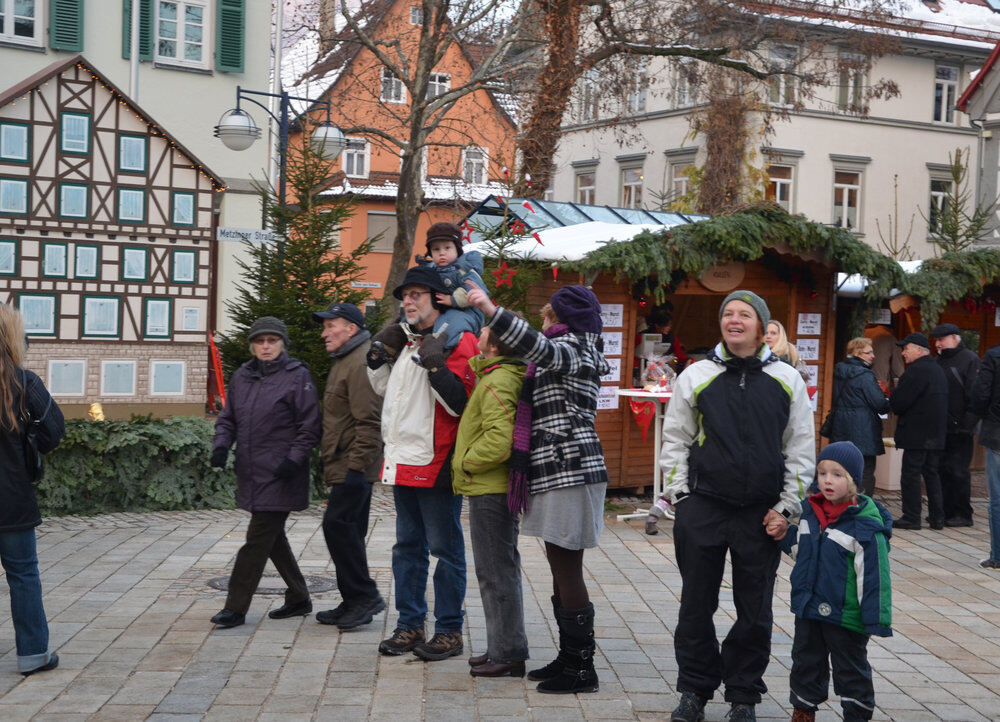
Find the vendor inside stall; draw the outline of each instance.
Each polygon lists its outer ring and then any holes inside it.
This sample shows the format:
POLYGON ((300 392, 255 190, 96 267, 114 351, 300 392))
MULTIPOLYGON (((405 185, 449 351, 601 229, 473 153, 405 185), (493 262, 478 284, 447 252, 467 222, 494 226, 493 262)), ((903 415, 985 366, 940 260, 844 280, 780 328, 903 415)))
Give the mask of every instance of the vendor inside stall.
POLYGON ((675 373, 679 373, 690 360, 683 345, 673 332, 673 323, 672 306, 666 304, 653 307, 645 318, 646 328, 638 333, 635 338, 634 374, 636 385, 639 385, 639 380, 647 364, 655 359, 674 357, 670 364, 675 373))

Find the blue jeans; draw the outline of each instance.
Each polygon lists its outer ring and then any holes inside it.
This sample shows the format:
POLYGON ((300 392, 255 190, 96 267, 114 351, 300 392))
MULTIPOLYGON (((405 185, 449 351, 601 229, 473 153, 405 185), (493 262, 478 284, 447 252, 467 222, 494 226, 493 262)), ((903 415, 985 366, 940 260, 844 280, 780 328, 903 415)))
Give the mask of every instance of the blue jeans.
POLYGON ((989 521, 991 542, 990 553, 990 559, 1000 562, 1000 451, 985 447, 986 471, 986 478, 989 496, 989 521))
POLYGON ((48 649, 49 632, 42 600, 42 590, 38 567, 35 532, 33 528, 24 531, 0 532, 0 561, 5 572, 11 600, 11 615, 14 628, 19 672, 31 671, 48 663, 50 656, 48 649))
POLYGON ((450 489, 419 488, 396 485, 393 490, 396 513, 396 541, 392 551, 392 566, 395 585, 395 604, 399 614, 398 627, 405 629, 423 628, 427 614, 426 587, 429 568, 428 552, 437 558, 433 577, 435 604, 435 633, 462 632, 466 583, 466 566, 463 534, 460 523, 462 496, 452 494, 450 489))

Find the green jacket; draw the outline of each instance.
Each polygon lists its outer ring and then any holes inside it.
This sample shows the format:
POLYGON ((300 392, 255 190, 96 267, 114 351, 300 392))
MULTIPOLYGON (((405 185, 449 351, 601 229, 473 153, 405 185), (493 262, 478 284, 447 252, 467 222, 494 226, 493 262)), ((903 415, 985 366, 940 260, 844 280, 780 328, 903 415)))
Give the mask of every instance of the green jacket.
POLYGON ((511 452, 515 413, 526 370, 526 364, 520 359, 504 357, 486 358, 477 355, 468 361, 477 376, 477 384, 470 396, 460 421, 452 463, 454 493, 469 496, 508 493, 508 468, 506 463, 511 452))

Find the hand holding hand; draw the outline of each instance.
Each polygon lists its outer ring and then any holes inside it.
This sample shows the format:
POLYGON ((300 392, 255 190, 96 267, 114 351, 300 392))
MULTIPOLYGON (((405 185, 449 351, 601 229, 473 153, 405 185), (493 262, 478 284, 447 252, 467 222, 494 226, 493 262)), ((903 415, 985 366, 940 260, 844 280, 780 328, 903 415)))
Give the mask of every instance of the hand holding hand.
POLYGON ((228 448, 220 447, 213 450, 211 455, 210 464, 213 468, 225 468, 228 456, 228 448))
POLYGON ((789 526, 789 522, 784 516, 773 509, 769 509, 764 518, 762 523, 765 528, 766 533, 776 541, 780 541, 786 536, 789 526))
POLYGON ((469 288, 467 295, 467 301, 469 306, 477 308, 482 311, 487 319, 491 318, 497 312, 497 307, 491 300, 488 295, 471 280, 466 280, 465 283, 469 288))

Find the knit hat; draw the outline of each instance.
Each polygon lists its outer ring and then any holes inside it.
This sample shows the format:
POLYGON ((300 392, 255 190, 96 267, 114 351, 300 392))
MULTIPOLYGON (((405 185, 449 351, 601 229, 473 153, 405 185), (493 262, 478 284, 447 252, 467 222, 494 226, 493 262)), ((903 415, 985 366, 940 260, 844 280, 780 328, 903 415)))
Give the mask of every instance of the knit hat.
POLYGON ((321 323, 327 319, 344 318, 347 322, 355 324, 360 329, 365 329, 365 318, 361 311, 355 305, 348 303, 333 303, 326 311, 313 312, 313 319, 321 323))
POLYGON ((746 303, 752 307, 760 320, 762 328, 766 328, 770 318, 770 313, 767 305, 763 298, 748 290, 736 290, 727 295, 720 306, 719 311, 719 319, 721 322, 723 311, 727 304, 734 300, 738 300, 746 303))
POLYGON ((428 255, 430 252, 430 244, 434 241, 448 241, 453 242, 456 248, 458 257, 463 254, 462 243, 462 231, 457 225, 447 222, 436 222, 427 230, 426 244, 428 255))
POLYGON ((290 343, 286 324, 276 317, 270 316, 258 318, 251 326, 248 333, 248 340, 252 342, 255 337, 265 334, 273 334, 281 337, 287 351, 290 343))
POLYGON ((864 466, 864 458, 857 446, 851 441, 833 442, 826 446, 817 458, 817 464, 824 460, 831 460, 842 466, 850 475, 856 486, 860 484, 862 478, 864 466))
POLYGON ((561 322, 565 324, 574 332, 601 333, 603 326, 600 303, 592 290, 581 285, 574 285, 561 288, 550 298, 550 304, 561 322))

